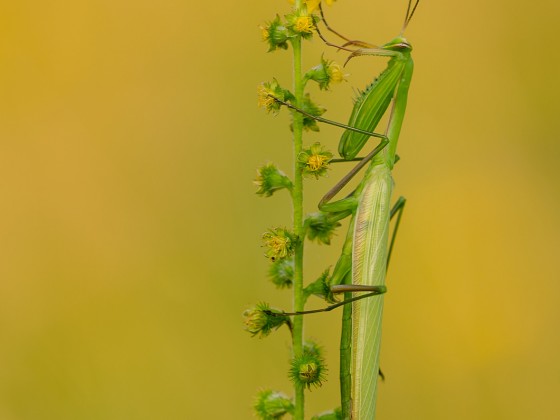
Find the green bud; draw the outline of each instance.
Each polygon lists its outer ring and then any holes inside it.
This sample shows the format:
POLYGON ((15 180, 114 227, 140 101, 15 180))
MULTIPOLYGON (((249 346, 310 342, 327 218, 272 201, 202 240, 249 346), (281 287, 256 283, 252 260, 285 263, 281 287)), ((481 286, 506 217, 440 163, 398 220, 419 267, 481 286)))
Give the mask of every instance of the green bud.
POLYGON ((272 163, 268 163, 257 170, 257 176, 253 183, 259 187, 256 193, 267 198, 277 191, 285 188, 291 191, 292 187, 292 183, 289 178, 272 163))
POLYGON ((272 281, 278 289, 287 288, 291 288, 293 283, 294 267, 294 263, 293 259, 289 258, 280 259, 272 263, 269 270, 269 275, 272 281))
POLYGON ((268 42, 269 46, 268 53, 277 49, 287 49, 288 45, 287 41, 289 40, 291 34, 289 29, 285 27, 281 20, 278 14, 273 21, 269 22, 263 27, 261 25, 261 30, 263 41, 268 42))
POLYGON ((271 308, 267 303, 262 302, 256 305, 254 308, 246 310, 243 314, 244 318, 245 330, 249 332, 253 336, 260 335, 260 338, 264 338, 271 333, 273 329, 277 329, 284 324, 290 324, 289 316, 283 315, 283 311, 271 308))
POLYGON ((305 74, 305 79, 312 80, 318 83, 321 90, 328 90, 331 83, 339 83, 343 81, 347 75, 343 73, 342 68, 340 65, 333 61, 327 60, 321 57, 321 63, 310 70, 305 74))
POLYGON ((315 281, 307 285, 304 290, 306 297, 313 295, 323 299, 328 302, 332 303, 336 302, 330 288, 328 282, 330 270, 327 268, 315 281))
POLYGON ((309 389, 312 385, 319 388, 325 380, 326 367, 323 359, 319 353, 315 344, 311 347, 305 345, 302 355, 292 359, 289 375, 291 379, 294 383, 298 383, 305 386, 309 389))
MULTIPOLYGON (((321 116, 327 109, 317 106, 310 98, 309 93, 305 94, 301 108, 306 112, 311 115, 316 116, 321 116)), ((319 132, 319 127, 316 120, 312 118, 303 115, 303 129, 313 131, 319 132)), ((296 110, 292 112, 297 112, 296 110)))
POLYGON ((343 420, 341 408, 339 407, 338 409, 332 410, 313 416, 311 420, 343 420))
POLYGON ((318 212, 307 215, 304 223, 306 228, 307 237, 312 241, 316 240, 318 243, 323 244, 330 245, 331 240, 336 228, 340 227, 340 223, 336 220, 331 219, 327 213, 321 212, 318 212))
POLYGON ((254 406, 255 411, 258 417, 263 420, 274 420, 282 418, 286 414, 292 414, 294 410, 294 405, 291 399, 288 398, 285 394, 270 390, 262 390, 257 396, 254 406))

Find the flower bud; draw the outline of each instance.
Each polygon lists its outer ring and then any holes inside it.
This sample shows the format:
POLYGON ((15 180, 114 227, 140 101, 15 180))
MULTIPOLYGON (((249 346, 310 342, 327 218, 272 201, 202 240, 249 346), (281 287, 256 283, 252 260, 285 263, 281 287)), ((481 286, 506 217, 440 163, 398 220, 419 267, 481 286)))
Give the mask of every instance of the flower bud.
POLYGON ((289 178, 272 163, 268 163, 257 170, 257 177, 253 182, 258 187, 257 194, 266 197, 270 196, 277 191, 285 188, 291 191, 292 187, 292 183, 289 178))
POLYGON ((305 223, 307 237, 312 241, 316 240, 318 243, 323 244, 330 245, 331 239, 334 234, 336 228, 340 226, 339 222, 330 218, 328 213, 320 212, 316 212, 306 216, 305 223))
POLYGON ((269 275, 273 283, 280 289, 287 288, 291 288, 293 283, 294 267, 294 262, 292 258, 288 258, 278 260, 271 264, 269 271, 269 275))
POLYGON ((286 414, 292 414, 294 410, 294 405, 291 399, 288 398, 285 394, 270 390, 260 391, 254 404, 254 408, 258 417, 263 420, 270 420, 279 419, 286 414))
MULTIPOLYGON (((302 108, 305 112, 311 115, 316 116, 320 116, 327 110, 317 105, 310 99, 310 94, 306 93, 303 99, 302 108)), ((303 128, 306 130, 319 131, 319 127, 316 120, 310 117, 303 115, 303 128)))
POLYGON ((277 329, 284 324, 289 324, 290 320, 288 316, 284 315, 282 311, 270 308, 267 303, 261 302, 251 309, 247 309, 243 314, 244 318, 245 330, 249 332, 253 336, 260 335, 260 338, 264 338, 271 333, 273 329, 277 329))
POLYGON ((311 420, 343 420, 341 408, 339 406, 339 408, 321 413, 312 417, 311 420))
POLYGON ((305 287, 304 292, 306 297, 313 295, 323 299, 328 302, 332 303, 336 302, 330 288, 328 281, 329 279, 330 269, 327 268, 315 281, 309 284, 305 287))
POLYGON ((269 46, 268 53, 277 49, 288 49, 288 42, 290 36, 290 32, 287 27, 285 27, 281 20, 278 14, 273 21, 267 23, 264 27, 260 26, 261 30, 263 41, 268 42, 269 46))
POLYGON ((320 387, 325 379, 326 366, 322 357, 320 349, 315 343, 306 343, 301 356, 293 358, 291 362, 291 366, 289 374, 293 382, 301 384, 309 389, 312 385, 316 387, 320 387))
POLYGON ((305 79, 312 80, 318 83, 321 90, 328 90, 330 83, 339 83, 346 79, 347 74, 343 73, 342 68, 340 65, 333 61, 327 60, 322 57, 321 59, 321 63, 311 69, 305 74, 305 79))

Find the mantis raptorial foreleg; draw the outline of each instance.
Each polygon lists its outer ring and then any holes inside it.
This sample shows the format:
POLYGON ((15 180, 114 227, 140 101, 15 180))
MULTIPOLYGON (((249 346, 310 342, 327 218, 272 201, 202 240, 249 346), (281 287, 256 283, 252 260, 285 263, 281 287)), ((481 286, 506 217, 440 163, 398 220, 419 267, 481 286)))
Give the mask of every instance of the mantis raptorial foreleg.
POLYGON ((363 48, 371 48, 376 47, 369 43, 362 41, 356 40, 352 40, 344 36, 330 26, 325 18, 321 3, 319 3, 319 8, 322 21, 325 26, 329 31, 337 36, 347 42, 341 46, 339 46, 330 42, 323 36, 318 27, 315 28, 319 36, 323 41, 326 45, 340 49, 353 52, 346 47, 350 45, 354 45, 363 48))
POLYGON ((376 133, 347 125, 315 115, 311 114, 296 106, 289 102, 283 100, 271 94, 268 94, 271 98, 285 106, 300 113, 305 116, 313 119, 317 121, 355 132, 364 135, 380 138, 383 140, 388 141, 387 136, 382 134, 376 133))

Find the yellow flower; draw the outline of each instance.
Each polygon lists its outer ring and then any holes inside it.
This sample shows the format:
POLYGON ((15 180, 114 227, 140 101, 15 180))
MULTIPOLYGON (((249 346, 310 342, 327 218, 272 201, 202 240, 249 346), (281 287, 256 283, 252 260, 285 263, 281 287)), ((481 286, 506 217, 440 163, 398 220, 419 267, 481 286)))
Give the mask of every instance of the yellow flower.
POLYGON ((295 31, 301 33, 312 33, 314 28, 314 24, 313 19, 309 16, 300 16, 296 18, 294 28, 295 31))
POLYGON ((283 258, 287 256, 288 252, 288 247, 290 243, 290 239, 286 237, 274 236, 266 238, 266 246, 270 248, 272 254, 276 255, 279 258, 283 258))
POLYGON ((261 33, 263 41, 268 41, 270 36, 268 28, 266 27, 261 26, 260 29, 261 29, 261 33))
POLYGON ((317 9, 319 5, 321 2, 321 0, 306 0, 305 2, 306 4, 308 13, 312 13, 315 9, 317 9))
POLYGON ((266 303, 263 302, 256 305, 254 308, 246 310, 243 314, 245 318, 244 322, 245 326, 245 330, 249 332, 253 336, 259 335, 261 339, 265 337, 274 329, 277 329, 283 325, 289 323, 289 318, 283 314, 280 310, 272 308, 266 303))
POLYGON ((258 95, 257 106, 264 108, 268 113, 272 110, 275 103, 275 99, 271 96, 271 92, 263 84, 259 85, 257 91, 258 95))
MULTIPOLYGON (((310 13, 317 9, 319 5, 321 2, 321 0, 305 0, 304 3, 305 3, 307 7, 307 11, 310 13)), ((335 0, 326 0, 326 4, 330 6, 335 0)), ((290 4, 294 4, 296 0, 288 0, 290 4)))
POLYGON ((291 233, 285 229, 279 228, 269 229, 269 231, 264 233, 262 237, 264 244, 268 249, 265 255, 273 262, 289 257, 293 255, 297 238, 291 233))
POLYGON ((334 62, 331 62, 328 66, 328 71, 330 82, 339 83, 343 81, 347 75, 343 73, 342 68, 340 65, 334 62))
POLYGON ((310 170, 313 171, 317 171, 323 167, 328 161, 329 159, 324 155, 313 155, 309 157, 307 164, 310 170))
POLYGON ((303 175, 312 175, 317 178, 320 176, 325 176, 329 166, 329 162, 333 159, 333 154, 323 148, 320 143, 316 142, 308 149, 303 150, 298 157, 298 162, 303 171, 303 175))

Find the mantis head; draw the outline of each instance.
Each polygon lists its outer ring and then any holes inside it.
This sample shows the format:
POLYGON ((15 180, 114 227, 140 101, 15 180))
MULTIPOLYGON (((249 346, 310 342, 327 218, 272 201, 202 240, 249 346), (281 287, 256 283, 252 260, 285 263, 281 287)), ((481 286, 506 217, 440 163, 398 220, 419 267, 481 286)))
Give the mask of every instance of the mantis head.
POLYGON ((400 35, 398 36, 382 46, 381 48, 387 50, 402 52, 411 52, 412 50, 412 46, 405 37, 404 37, 400 35))

